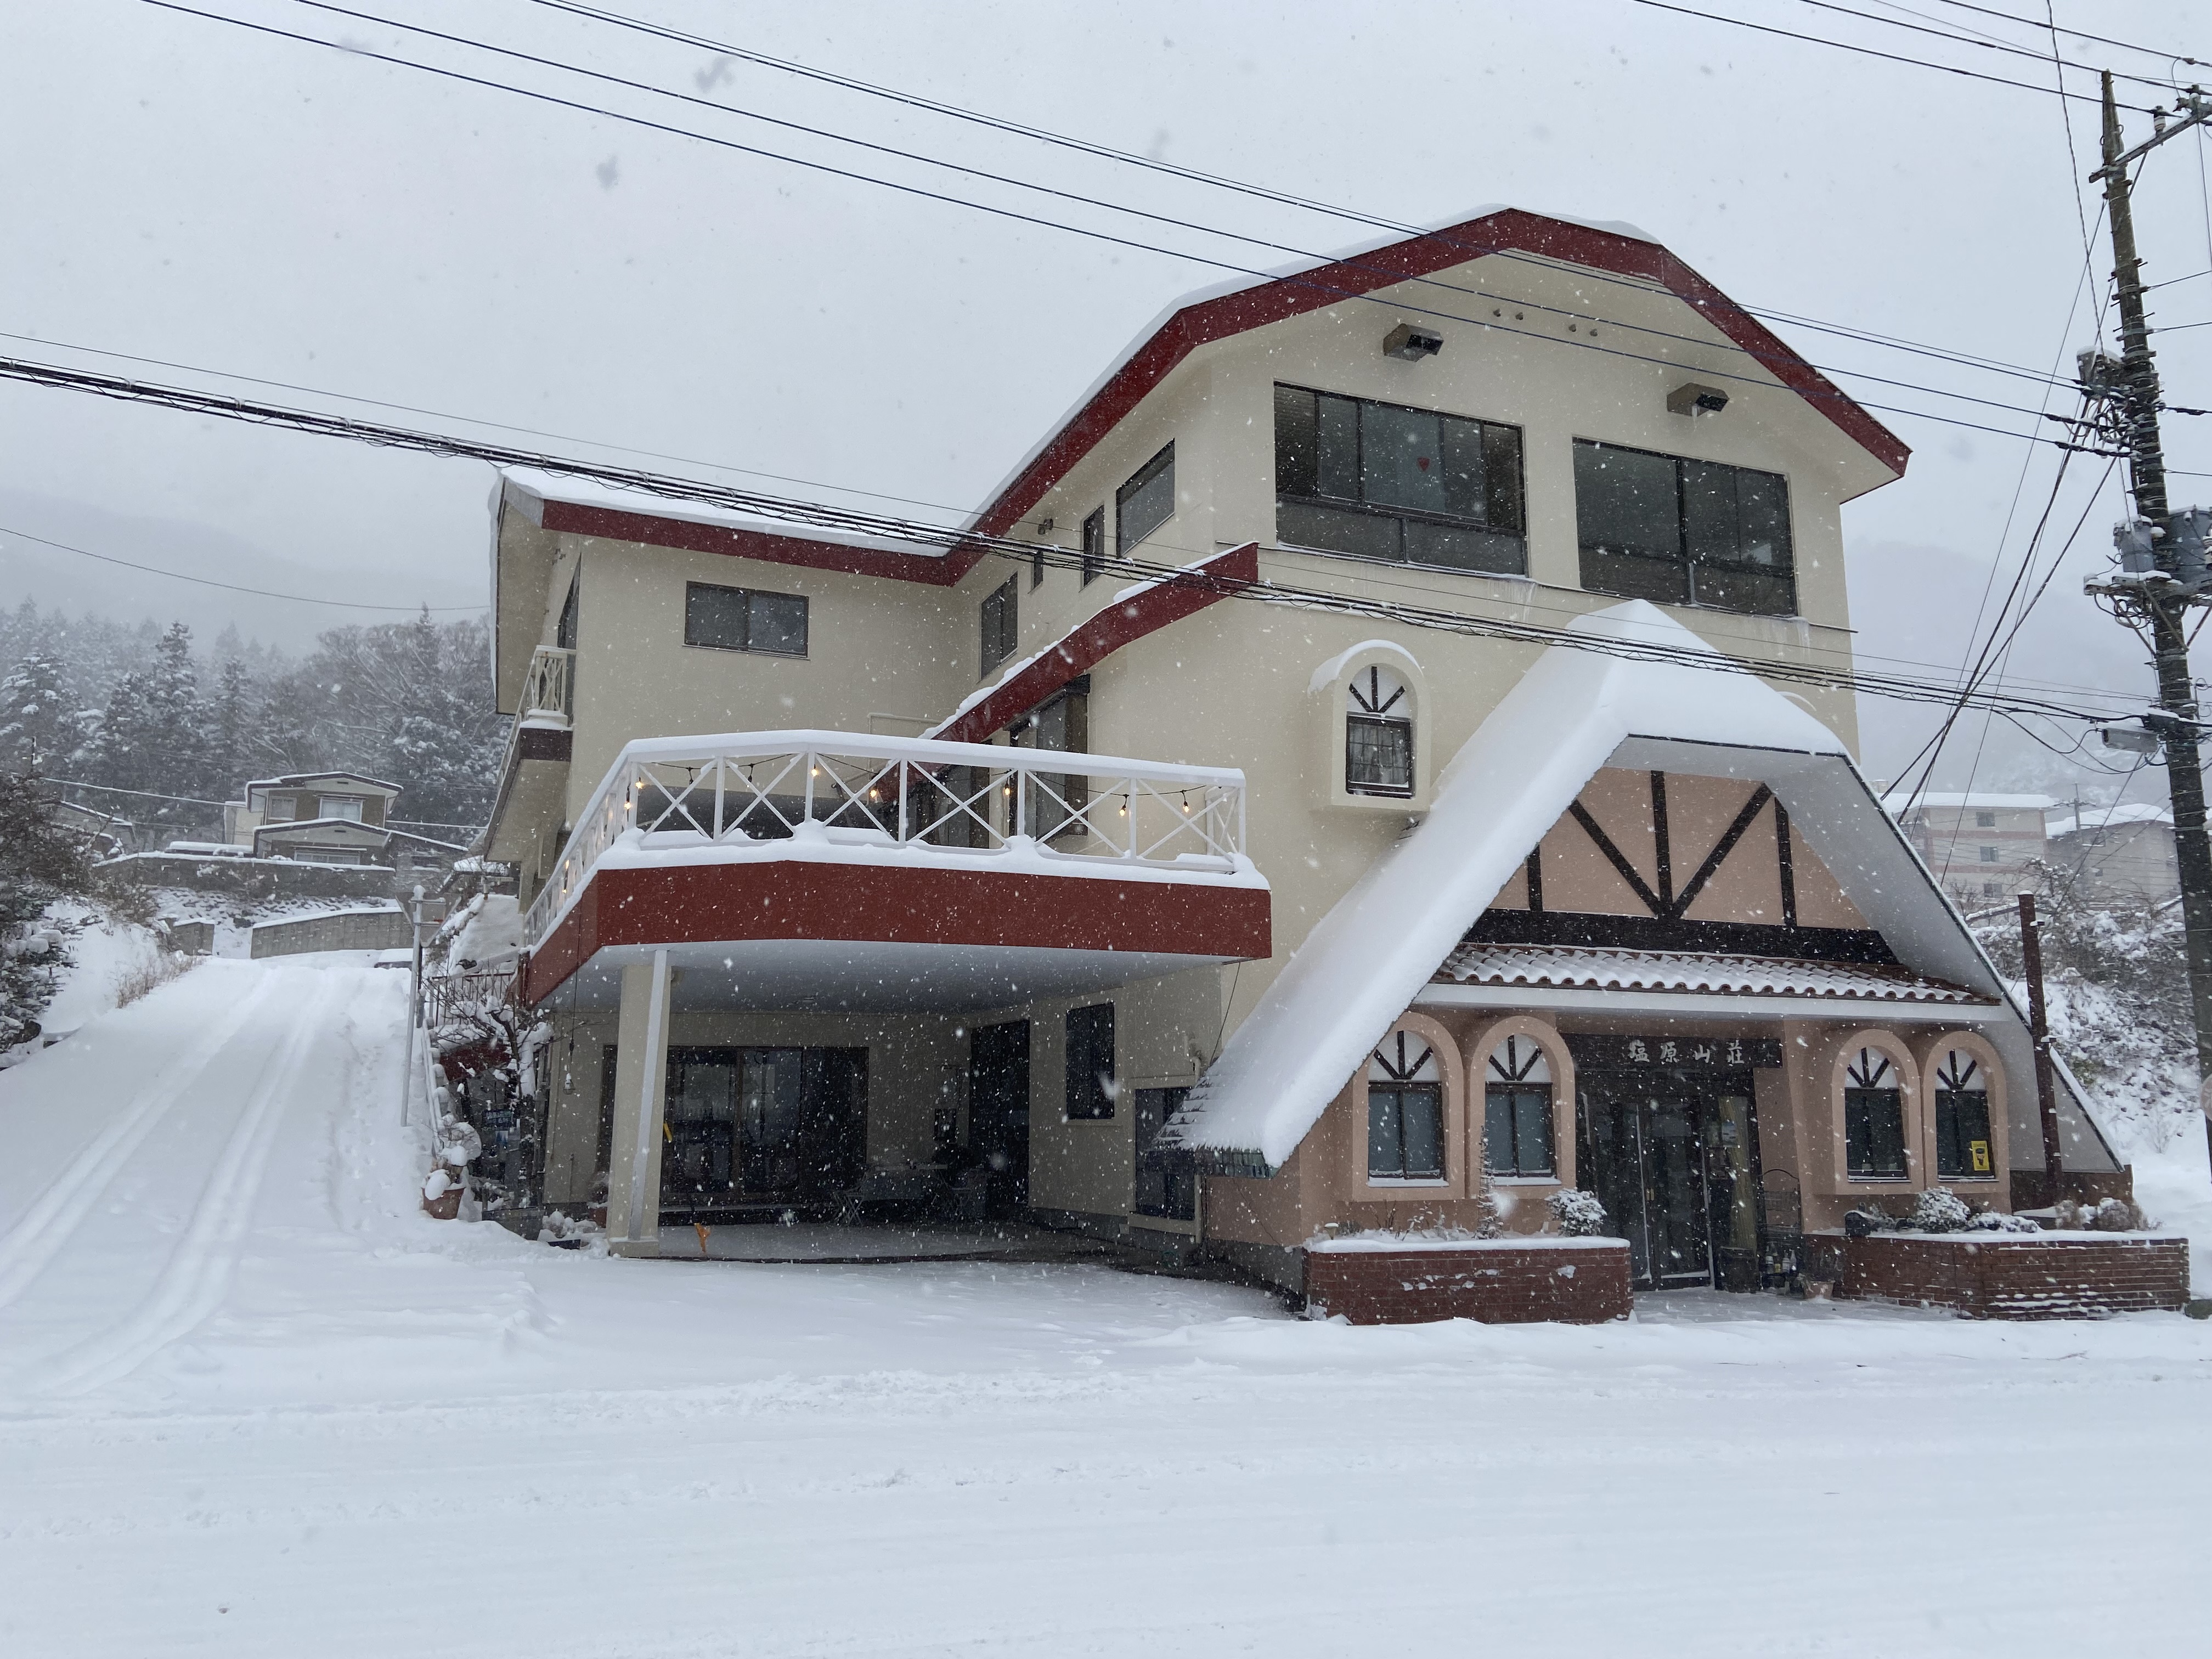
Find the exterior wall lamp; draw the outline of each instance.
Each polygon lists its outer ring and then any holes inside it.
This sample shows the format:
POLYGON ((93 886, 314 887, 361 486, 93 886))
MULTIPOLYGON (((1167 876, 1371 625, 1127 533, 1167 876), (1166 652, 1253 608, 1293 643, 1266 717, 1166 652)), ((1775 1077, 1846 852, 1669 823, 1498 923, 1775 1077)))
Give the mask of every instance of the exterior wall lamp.
POLYGON ((1435 331, 1407 323, 1401 323, 1387 335, 1383 343, 1385 356, 1409 362, 1416 362, 1436 356, 1441 349, 1443 337, 1435 331))

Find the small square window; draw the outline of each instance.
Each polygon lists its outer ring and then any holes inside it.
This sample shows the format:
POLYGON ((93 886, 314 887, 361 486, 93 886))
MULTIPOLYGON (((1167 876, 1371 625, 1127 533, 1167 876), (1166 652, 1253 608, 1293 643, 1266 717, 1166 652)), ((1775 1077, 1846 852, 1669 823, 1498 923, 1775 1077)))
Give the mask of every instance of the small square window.
POLYGON ((1986 881, 1982 884, 1982 895, 1986 897, 1996 897, 2002 896, 2002 884, 1994 881, 1986 881))
POLYGON ((1975 817, 1976 827, 1980 828, 1995 828, 1996 823, 1996 816, 1993 811, 1977 811, 1975 817))
POLYGON ((1983 845, 1978 848, 1978 861, 1984 863, 1997 863, 2000 859, 2000 850, 1997 847, 1990 845, 1983 845))

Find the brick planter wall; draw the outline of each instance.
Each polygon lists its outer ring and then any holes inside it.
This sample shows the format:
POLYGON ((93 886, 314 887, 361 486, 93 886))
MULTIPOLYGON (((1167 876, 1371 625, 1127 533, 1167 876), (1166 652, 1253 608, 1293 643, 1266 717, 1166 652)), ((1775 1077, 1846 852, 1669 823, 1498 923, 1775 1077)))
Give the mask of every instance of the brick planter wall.
POLYGON ((1960 1236, 1877 1235, 1845 1240, 1840 1295, 1951 1308, 1968 1316, 2027 1319, 2090 1316, 2118 1312, 2182 1309, 2189 1295, 2188 1245, 2185 1238, 2085 1234, 1960 1236))
POLYGON ((1593 1323, 1627 1317, 1632 1309, 1630 1257, 1625 1241, 1583 1240, 1519 1243, 1499 1240, 1402 1249, 1316 1246, 1305 1251, 1304 1280, 1308 1310, 1316 1316, 1343 1316, 1354 1324, 1415 1323, 1459 1318, 1499 1323, 1550 1322, 1593 1323))

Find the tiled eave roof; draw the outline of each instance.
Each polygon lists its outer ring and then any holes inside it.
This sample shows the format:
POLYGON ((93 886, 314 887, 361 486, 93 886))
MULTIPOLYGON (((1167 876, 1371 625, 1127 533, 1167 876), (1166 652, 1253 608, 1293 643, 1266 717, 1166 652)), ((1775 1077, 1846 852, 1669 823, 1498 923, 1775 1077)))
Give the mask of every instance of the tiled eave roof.
POLYGON ((1816 1000, 1879 1000, 1966 1006, 1994 1006, 1968 988, 1891 965, 1756 956, 1515 945, 1469 944, 1455 950, 1437 971, 1434 982, 1550 990, 1589 990, 1816 1000))

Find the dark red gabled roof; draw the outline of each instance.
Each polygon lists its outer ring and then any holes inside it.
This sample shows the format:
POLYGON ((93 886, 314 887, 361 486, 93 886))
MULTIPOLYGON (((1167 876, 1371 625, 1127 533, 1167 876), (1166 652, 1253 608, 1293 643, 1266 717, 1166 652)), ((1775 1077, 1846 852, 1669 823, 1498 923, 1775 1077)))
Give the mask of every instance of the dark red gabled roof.
POLYGON ((1142 343, 980 513, 971 528, 985 535, 1003 535, 1188 356, 1202 345, 1502 251, 1521 252, 1655 283, 1683 300, 1892 471, 1902 475, 1911 452, 1903 442, 1765 327, 1668 250, 1640 237, 1505 208, 1454 225, 1192 303, 1179 309, 1142 343))

